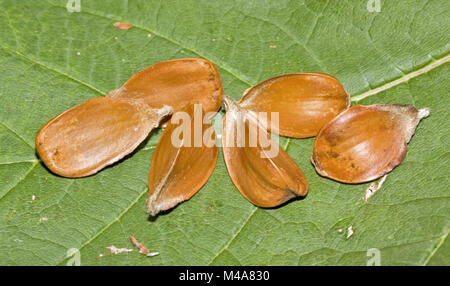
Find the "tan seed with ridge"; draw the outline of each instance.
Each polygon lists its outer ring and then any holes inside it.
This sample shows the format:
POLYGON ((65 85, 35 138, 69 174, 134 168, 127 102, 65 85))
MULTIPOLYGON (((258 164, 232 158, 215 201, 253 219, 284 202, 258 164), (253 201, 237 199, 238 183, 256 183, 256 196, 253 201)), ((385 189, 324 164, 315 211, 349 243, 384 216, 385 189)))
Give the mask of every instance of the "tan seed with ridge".
POLYGON ((339 81, 331 75, 320 73, 300 73, 298 74, 287 74, 268 79, 252 87, 245 91, 239 103, 242 108, 246 109, 252 113, 259 112, 268 112, 268 120, 259 122, 272 132, 284 136, 298 138, 315 137, 323 126, 340 113, 349 107, 351 102, 350 98, 339 81), (273 130, 270 117, 270 112, 278 112, 279 116, 279 125, 277 129, 273 130))

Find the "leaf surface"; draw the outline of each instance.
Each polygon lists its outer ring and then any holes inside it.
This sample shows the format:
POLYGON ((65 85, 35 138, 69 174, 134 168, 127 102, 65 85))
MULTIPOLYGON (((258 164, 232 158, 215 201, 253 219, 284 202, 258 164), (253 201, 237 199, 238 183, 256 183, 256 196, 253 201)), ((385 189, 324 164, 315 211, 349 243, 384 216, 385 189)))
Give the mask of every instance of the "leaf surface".
POLYGON ((380 13, 367 12, 366 1, 193 1, 106 1, 81 1, 81 12, 68 13, 65 0, 0 0, 0 139, 0 264, 66 265, 69 248, 80 249, 82 265, 346 265, 365 265, 368 259, 367 250, 375 247, 381 251, 381 265, 450 264, 449 232, 450 220, 449 167, 450 163, 449 68, 450 2, 434 0, 402 1, 382 1, 380 13), (135 73, 159 61, 188 57, 202 57, 215 62, 221 73, 225 93, 237 100, 246 89, 268 78, 282 74, 305 72, 325 72, 338 78, 348 92, 359 104, 398 103, 431 108, 431 116, 422 121, 411 141, 404 162, 390 173, 381 189, 365 204, 363 197, 368 184, 345 185, 320 177, 309 161, 314 139, 280 139, 280 143, 303 171, 309 182, 309 193, 306 198, 275 209, 257 209, 239 193, 228 176, 221 152, 214 172, 206 184, 193 198, 154 220, 149 220, 145 207, 150 162, 161 131, 155 132, 129 157, 91 177, 76 179, 61 178, 49 172, 35 154, 34 140, 36 133, 45 122, 71 107, 120 87, 135 73), (96 257, 110 245, 131 248, 128 235, 133 235, 151 251, 160 251, 160 256, 144 257, 135 250, 129 253, 96 257), (131 29, 121 30, 113 26, 115 22, 132 23, 131 29), (347 229, 351 226, 354 232, 347 240, 347 229))

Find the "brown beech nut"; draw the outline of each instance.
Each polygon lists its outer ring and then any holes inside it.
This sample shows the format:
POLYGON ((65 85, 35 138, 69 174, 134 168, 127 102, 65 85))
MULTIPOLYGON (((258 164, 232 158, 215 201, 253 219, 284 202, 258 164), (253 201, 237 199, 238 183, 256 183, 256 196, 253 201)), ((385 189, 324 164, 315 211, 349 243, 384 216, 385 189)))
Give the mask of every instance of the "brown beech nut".
POLYGON ((162 118, 171 114, 171 108, 167 106, 157 109, 150 108, 140 100, 121 99, 98 97, 89 100, 68 110, 49 121, 38 131, 35 142, 37 151, 44 164, 54 173, 66 177, 82 177, 92 175, 108 165, 114 163, 133 151, 148 135, 152 129, 158 126, 162 118))
POLYGON ((403 161, 406 155, 407 145, 413 135, 420 120, 430 114, 428 108, 418 110, 411 105, 389 104, 377 104, 368 106, 357 105, 348 109, 329 122, 318 134, 315 141, 311 161, 320 175, 345 183, 360 183, 372 181, 389 172, 403 161))
POLYGON ((226 96, 224 98, 224 105, 226 112, 223 122, 222 140, 223 144, 223 153, 228 172, 233 182, 242 195, 255 205, 261 207, 275 207, 280 205, 293 198, 306 195, 308 190, 308 184, 306 179, 301 170, 292 159, 277 143, 258 122, 243 109, 232 99, 226 96), (243 137, 239 138, 238 132, 242 132, 243 137))
POLYGON ((323 126, 340 113, 349 107, 351 102, 350 98, 338 80, 330 75, 322 73, 302 73, 298 74, 289 74, 275 77, 264 81, 253 87, 246 90, 239 102, 240 106, 252 112, 268 112, 267 120, 259 121, 271 132, 285 136, 297 138, 304 138, 316 136, 323 126), (270 112, 279 112, 279 124, 278 128, 271 126, 270 112))
POLYGON ((208 118, 204 118, 204 112, 200 104, 190 104, 181 110, 187 116, 181 117, 177 117, 182 113, 174 113, 163 133, 158 143, 152 158, 148 181, 149 194, 146 206, 148 213, 154 216, 160 212, 172 208, 183 201, 190 199, 207 181, 213 171, 218 158, 218 149, 214 129, 208 118))
POLYGON ((157 108, 167 105, 172 107, 174 113, 181 110, 185 106, 190 103, 197 102, 203 106, 205 112, 217 112, 221 106, 223 95, 223 89, 220 75, 215 64, 207 60, 196 58, 186 58, 159 62, 133 75, 121 88, 109 92, 107 97, 141 99, 145 101, 150 107, 157 108))

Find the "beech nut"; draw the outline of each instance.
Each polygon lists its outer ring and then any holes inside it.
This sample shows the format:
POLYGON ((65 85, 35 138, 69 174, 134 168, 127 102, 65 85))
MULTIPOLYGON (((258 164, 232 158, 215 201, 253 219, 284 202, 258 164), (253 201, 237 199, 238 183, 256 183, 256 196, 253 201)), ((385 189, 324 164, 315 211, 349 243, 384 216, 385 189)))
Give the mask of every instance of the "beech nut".
POLYGON ((368 106, 356 105, 343 112, 327 124, 318 134, 315 141, 311 160, 319 174, 337 181, 347 183, 360 183, 372 181, 389 172, 403 161, 406 155, 407 145, 413 135, 420 120, 430 114, 428 108, 418 110, 411 105, 389 104, 376 104, 368 106))
POLYGON ((239 102, 240 106, 251 113, 268 112, 267 120, 260 121, 262 125, 272 132, 284 136, 298 138, 304 138, 316 136, 323 126, 340 113, 349 107, 351 102, 350 98, 338 80, 330 75, 322 73, 302 73, 298 74, 290 74, 278 76, 264 81, 246 90, 239 102), (270 112, 278 112, 279 116, 279 122, 276 127, 272 126, 270 118, 270 112))

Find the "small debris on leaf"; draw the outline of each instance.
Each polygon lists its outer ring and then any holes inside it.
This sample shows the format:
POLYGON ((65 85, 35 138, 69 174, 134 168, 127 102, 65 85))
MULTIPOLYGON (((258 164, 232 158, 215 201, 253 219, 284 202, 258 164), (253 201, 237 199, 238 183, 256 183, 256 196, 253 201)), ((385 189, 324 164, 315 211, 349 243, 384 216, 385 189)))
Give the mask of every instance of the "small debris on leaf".
POLYGON ((39 220, 40 224, 42 222, 48 221, 48 218, 46 217, 41 217, 39 220))
POLYGON ((104 254, 106 253, 101 253, 95 258, 100 258, 106 255, 104 254))
POLYGON ((116 246, 112 245, 105 248, 109 249, 111 254, 116 255, 122 253, 127 253, 132 251, 132 249, 122 248, 117 248, 116 246))
POLYGON ((143 245, 137 241, 134 237, 130 235, 129 238, 132 244, 139 249, 139 253, 140 253, 146 256, 151 257, 158 255, 159 255, 159 252, 151 252, 143 245))
POLYGON ((349 228, 348 226, 347 233, 346 239, 347 237, 347 239, 351 237, 352 236, 354 232, 353 231, 352 226, 350 226, 349 228))
POLYGON ((367 204, 369 198, 373 196, 377 190, 378 191, 381 188, 385 180, 386 180, 387 175, 388 174, 384 175, 378 183, 374 182, 367 188, 365 192, 364 200, 367 204))
POLYGON ((124 22, 115 22, 113 25, 117 28, 119 29, 126 30, 130 28, 131 28, 132 24, 124 22))

